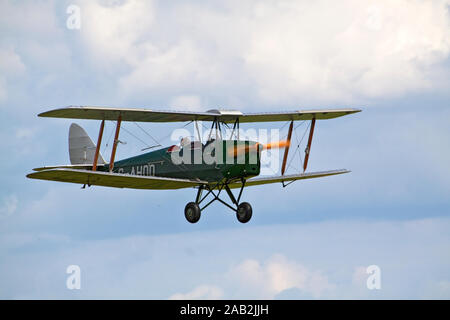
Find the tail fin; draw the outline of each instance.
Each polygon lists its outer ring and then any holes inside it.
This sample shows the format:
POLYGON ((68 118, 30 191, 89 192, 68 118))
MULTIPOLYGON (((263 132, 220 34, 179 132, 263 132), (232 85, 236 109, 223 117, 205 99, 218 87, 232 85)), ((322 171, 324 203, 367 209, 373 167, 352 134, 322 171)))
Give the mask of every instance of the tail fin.
MULTIPOLYGON (((73 122, 70 127, 69 134, 69 150, 70 160, 72 165, 85 164, 93 164, 96 149, 96 145, 92 141, 83 128, 73 122)), ((98 164, 106 164, 103 158, 100 153, 98 159, 98 164)))

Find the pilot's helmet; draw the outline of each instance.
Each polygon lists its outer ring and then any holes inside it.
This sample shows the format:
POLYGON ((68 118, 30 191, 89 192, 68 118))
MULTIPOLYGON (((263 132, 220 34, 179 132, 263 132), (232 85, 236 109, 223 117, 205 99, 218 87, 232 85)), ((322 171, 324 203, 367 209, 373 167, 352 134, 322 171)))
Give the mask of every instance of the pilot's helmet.
POLYGON ((187 137, 183 137, 185 138, 182 138, 180 143, 181 147, 182 147, 186 146, 190 144, 190 139, 187 137))

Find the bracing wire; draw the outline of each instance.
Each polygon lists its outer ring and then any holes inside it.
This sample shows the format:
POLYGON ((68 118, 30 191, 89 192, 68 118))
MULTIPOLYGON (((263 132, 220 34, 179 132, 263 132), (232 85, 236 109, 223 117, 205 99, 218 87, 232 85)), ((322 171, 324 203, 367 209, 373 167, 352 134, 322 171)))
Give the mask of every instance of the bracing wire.
MULTIPOLYGON (((103 152, 105 155, 107 151, 109 146, 110 141, 114 132, 114 130, 115 129, 111 128, 111 131, 109 136, 106 142, 105 149, 104 148, 103 152)), ((105 121, 105 125, 106 127, 106 123, 105 121)))
POLYGON ((159 146, 161 146, 160 142, 157 140, 145 130, 136 122, 133 123, 140 129, 149 137, 159 146))
MULTIPOLYGON (((296 127, 295 127, 293 131, 294 131, 295 137, 297 144, 297 146, 294 152, 293 151, 293 155, 290 160, 288 164, 288 168, 292 168, 291 165, 292 162, 295 157, 295 156, 299 150, 300 144, 299 140, 298 139, 297 130, 296 130, 298 126, 296 127)), ((293 167, 294 171, 296 170, 293 167)))
POLYGON ((125 128, 122 125, 122 130, 123 130, 136 139, 143 143, 146 147, 150 147, 145 141, 138 137, 130 131, 125 128))
MULTIPOLYGON (((309 128, 311 124, 307 124, 309 125, 306 127, 301 139, 298 141, 298 139, 296 131, 294 129, 294 133, 296 137, 296 141, 298 142, 297 146, 296 150, 294 154, 298 152, 301 165, 300 168, 303 166, 303 163, 300 151, 300 146, 304 139, 309 128)), ((294 155, 290 160, 288 164, 288 168, 292 168, 291 165, 292 162, 295 157, 294 155)), ((305 121, 302 122, 302 123, 295 127, 295 129, 296 129, 302 125, 305 121)), ((294 167, 293 169, 295 170, 294 167)))
POLYGON ((112 137, 114 131, 112 127, 111 130, 111 131, 108 139, 106 145, 106 149, 109 145, 109 143, 112 137))

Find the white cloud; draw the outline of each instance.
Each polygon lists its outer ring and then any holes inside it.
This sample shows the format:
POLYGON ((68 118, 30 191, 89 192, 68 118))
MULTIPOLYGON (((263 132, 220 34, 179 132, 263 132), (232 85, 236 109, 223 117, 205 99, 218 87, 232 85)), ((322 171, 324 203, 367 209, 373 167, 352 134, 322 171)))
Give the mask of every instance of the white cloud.
POLYGON ((282 99, 283 95, 294 98, 324 95, 325 99, 348 101, 359 96, 377 97, 430 88, 430 66, 446 58, 450 49, 450 35, 449 20, 446 11, 446 2, 378 1, 374 4, 359 1, 331 2, 322 2, 311 5, 295 2, 264 4, 266 13, 262 19, 253 21, 252 30, 251 45, 246 55, 247 64, 251 73, 259 75, 255 79, 260 87, 260 93, 264 98, 274 101, 282 99))
POLYGON ((367 278, 367 274, 366 269, 368 268, 363 266, 359 266, 355 268, 354 271, 352 279, 352 283, 356 286, 363 287, 366 282, 367 278))
POLYGON ((318 271, 312 271, 300 264, 294 261, 290 261, 283 255, 278 254, 273 256, 263 263, 253 259, 247 259, 232 269, 230 273, 231 277, 239 280, 240 286, 249 286, 253 294, 260 295, 259 298, 268 299, 272 299, 278 294, 288 289, 296 288, 315 298, 320 298, 325 291, 329 291, 333 289, 334 285, 328 282, 328 278, 318 271))
POLYGON ((0 243, 2 248, 7 249, 13 250, 19 248, 30 247, 38 243, 41 245, 44 243, 48 245, 52 245, 56 244, 61 245, 66 245, 70 244, 71 238, 65 235, 45 233, 12 233, 10 234, 2 234, 0 237, 0 243))
POLYGON ((161 90, 169 92, 182 92, 188 90, 203 90, 212 86, 222 81, 220 68, 224 67, 210 60, 209 53, 198 49, 195 43, 190 40, 181 40, 180 42, 167 48, 158 46, 150 43, 141 46, 143 56, 132 63, 132 71, 120 78, 119 83, 120 87, 125 95, 131 95, 135 93, 142 95, 155 90, 161 90))
POLYGON ((15 76, 20 74, 24 72, 26 68, 20 57, 13 48, 9 47, 10 48, 0 48, 0 74, 5 75, 11 76, 15 76))
MULTIPOLYGON (((203 4, 124 1, 80 2, 83 22, 81 31, 65 30, 66 9, 50 1, 37 4, 2 1, 0 5, 2 38, 0 42, 0 102, 11 98, 10 111, 29 120, 29 112, 17 112, 21 106, 42 108, 54 99, 75 103, 73 90, 80 90, 79 101, 89 101, 95 91, 101 102, 121 95, 125 106, 137 95, 145 101, 156 96, 174 108, 182 105, 196 111, 209 102, 246 104, 245 109, 284 105, 348 101, 447 89, 449 45, 448 1, 413 2, 376 2, 346 1, 338 2, 264 1, 203 4), (14 101, 16 96, 28 100, 14 101)), ((25 180, 27 185, 20 184, 25 160, 29 168, 55 161, 56 144, 43 142, 62 133, 41 135, 38 143, 29 139, 37 134, 24 123, 4 126, 2 138, 10 157, 21 159, 8 171, 16 182, 3 188, 20 188, 2 200, 0 216, 7 217, 1 227, 3 233, 18 232, 17 236, 2 235, 0 241, 6 247, 1 264, 3 270, 1 296, 40 296, 26 283, 39 283, 48 295, 59 294, 53 261, 79 259, 91 268, 91 290, 82 293, 89 297, 124 296, 166 298, 176 293, 205 296, 223 293, 223 297, 274 297, 293 286, 312 297, 366 297, 365 287, 360 293, 351 289, 362 284, 365 276, 354 267, 382 261, 386 281, 392 273, 405 282, 394 279, 383 286, 382 295, 386 297, 420 296, 427 280, 418 271, 431 272, 427 295, 448 297, 448 263, 448 223, 445 219, 411 223, 337 223, 228 230, 210 233, 185 233, 175 236, 147 237, 136 245, 137 251, 127 251, 134 242, 128 238, 99 242, 88 240, 81 244, 41 235, 56 232, 95 237, 143 232, 147 222, 151 232, 188 230, 182 215, 182 207, 192 195, 183 191, 171 193, 145 192, 95 188, 81 192, 78 186, 25 180), (48 248, 48 255, 28 254, 40 240, 63 243, 67 251, 48 248), (178 252, 177 261, 198 269, 192 279, 159 247, 178 252), (25 190, 44 190, 42 200, 27 203, 20 194, 25 190), (240 277, 229 270, 255 270, 243 281, 230 281, 223 274, 240 277), (40 270, 51 270, 41 278, 31 270, 37 260, 40 270), (174 212, 174 193, 179 214, 160 217, 159 212, 174 212), (230 249, 229 239, 235 239, 240 245, 230 249), (47 146, 52 150, 35 159, 47 146), (46 277, 56 285, 49 290, 46 277), (35 160, 22 155, 32 152, 35 160), (36 234, 25 234, 31 227, 36 234), (280 251, 284 258, 273 258, 280 251), (112 200, 97 202, 106 197, 112 200)), ((448 145, 447 111, 429 112, 425 109, 434 107, 433 100, 425 100, 424 106, 408 113, 360 114, 365 120, 346 125, 314 149, 311 168, 339 164, 354 170, 350 175, 292 185, 293 190, 282 194, 278 186, 269 186, 246 193, 255 205, 255 223, 286 221, 286 216, 271 221, 274 212, 299 213, 295 219, 311 219, 318 206, 328 211, 316 219, 353 215, 361 217, 411 217, 402 205, 418 205, 414 216, 432 214, 423 208, 438 206, 436 215, 445 215, 449 188, 448 145), (365 212, 367 204, 384 204, 387 212, 365 212), (326 192, 329 204, 339 198, 338 212, 322 201, 326 192), (306 200, 298 207, 298 191, 306 200), (344 146, 336 153, 336 145, 344 146)), ((197 228, 224 227, 212 214, 197 228)))
POLYGON ((12 215, 16 212, 18 205, 18 199, 16 195, 12 194, 4 198, 2 206, 0 208, 0 218, 6 218, 12 215))
MULTIPOLYGON (((85 82, 86 70, 90 71, 89 81, 103 83, 114 91, 111 101, 148 101, 156 96, 168 103, 174 96, 201 95, 201 104, 219 101, 222 106, 231 105, 262 108, 266 105, 313 106, 329 103, 349 104, 360 103, 376 98, 396 96, 425 91, 445 92, 449 73, 442 65, 447 62, 450 49, 450 25, 447 7, 450 1, 366 1, 348 0, 337 2, 284 1, 280 3, 267 0, 260 1, 199 4, 195 2, 157 3, 153 1, 82 1, 77 2, 81 10, 82 28, 76 31, 66 29, 67 12, 53 2, 42 5, 3 2, 0 8, 4 18, 0 26, 10 34, 0 46, 20 45, 19 60, 13 60, 10 67, 19 66, 18 62, 25 61, 27 73, 41 68, 38 82, 32 86, 41 92, 60 84, 62 78, 85 82)), ((7 99, 8 81, 0 76, 0 99, 7 99)))
MULTIPOLYGON (((36 233, 35 227, 31 233, 5 234, 0 239, 0 252, 4 258, 0 262, 1 297, 74 298, 74 293, 65 288, 65 271, 68 265, 75 264, 81 266, 83 290, 75 295, 79 298, 140 298, 163 299, 167 298, 212 299, 268 299, 286 297, 289 291, 299 298, 349 299, 358 298, 398 298, 448 297, 449 267, 449 219, 445 218, 398 222, 388 221, 368 222, 349 220, 338 222, 332 221, 299 225, 286 225, 194 232, 152 236, 132 236, 102 240, 73 240, 62 234, 36 233), (367 290, 362 266, 378 264, 382 272, 382 290, 367 290), (230 239, 237 245, 230 247, 230 239)), ((87 225, 75 226, 70 229, 85 229, 87 225)))
POLYGON ((134 64, 139 60, 143 58, 143 54, 141 46, 146 44, 142 39, 147 33, 152 32, 153 18, 154 11, 152 1, 146 1, 131 0, 127 1, 82 1, 80 4, 82 23, 81 34, 88 53, 94 58, 97 67, 101 67, 104 72, 113 71, 117 71, 121 64, 125 63, 125 65, 134 64))
POLYGON ((12 47, 0 47, 0 103, 6 100, 8 96, 8 80, 13 79, 19 77, 25 73, 26 68, 21 58, 17 53, 12 47))
POLYGON ((17 109, 25 107, 28 109, 42 107, 36 102, 39 95, 39 101, 49 100, 57 95, 54 87, 61 86, 76 77, 77 70, 72 68, 72 52, 69 48, 70 37, 67 37, 64 21, 67 16, 64 7, 59 7, 55 1, 46 1, 38 3, 9 1, 0 2, 0 10, 1 14, 0 25, 2 32, 2 38, 0 42, 0 102, 4 102, 7 98, 9 103, 5 104, 9 107, 13 106, 17 109), (49 89, 51 94, 47 93, 49 89))
POLYGON ((35 128, 25 127, 21 127, 16 129, 15 136, 18 140, 34 138, 32 137, 35 136, 37 129, 35 128))
MULTIPOLYGON (((11 0, 7 0, 0 3, 0 10, 1 14, 0 25, 1 29, 21 35, 30 35, 31 30, 34 39, 36 37, 49 39, 53 38, 55 34, 60 32, 58 29, 58 20, 55 14, 55 1, 35 2, 19 2, 11 0)), ((8 39, 11 35, 11 33, 5 33, 5 39, 8 39)), ((65 10, 61 12, 65 15, 65 10)))
POLYGON ((186 293, 178 293, 171 296, 168 300, 215 300, 223 298, 223 293, 222 289, 216 286, 202 285, 195 288, 191 291, 186 293))
POLYGON ((180 95, 182 96, 177 96, 170 100, 169 106, 175 109, 181 110, 200 111, 206 111, 202 109, 202 106, 201 99, 199 96, 195 95, 180 95))
POLYGON ((107 66, 122 65, 122 75, 118 81, 124 96, 149 94, 155 89, 175 92, 190 90, 220 92, 234 96, 246 87, 245 94, 265 103, 301 104, 306 101, 347 103, 377 97, 394 96, 417 91, 443 89, 445 85, 435 79, 442 72, 439 63, 446 60, 450 51, 450 26, 447 7, 450 1, 417 2, 405 0, 394 2, 388 1, 366 2, 348 0, 338 2, 274 1, 256 1, 244 4, 234 1, 218 6, 201 6, 196 3, 154 6, 151 2, 125 1, 111 6, 87 1, 82 5, 85 22, 83 33, 90 52, 95 57, 97 64, 107 66))
MULTIPOLYGON (((314 271, 310 270, 298 262, 288 260, 283 254, 275 254, 266 260, 261 262, 255 259, 246 259, 235 266, 231 267, 225 274, 226 281, 229 287, 228 291, 237 291, 242 292, 257 299, 273 299, 278 295, 286 290, 295 288, 300 290, 306 296, 316 298, 320 298, 325 294, 329 295, 336 286, 328 282, 328 278, 319 271, 314 271)), ((173 295, 168 299, 218 299, 222 298, 224 293, 222 288, 214 285, 201 285, 186 293, 178 293, 173 295)))

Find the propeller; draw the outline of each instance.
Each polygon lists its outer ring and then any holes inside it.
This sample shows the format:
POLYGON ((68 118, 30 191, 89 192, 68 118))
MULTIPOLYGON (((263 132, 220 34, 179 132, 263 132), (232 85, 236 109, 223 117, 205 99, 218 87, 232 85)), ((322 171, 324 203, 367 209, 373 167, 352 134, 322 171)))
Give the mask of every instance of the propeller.
POLYGON ((287 140, 283 140, 281 141, 273 142, 265 144, 259 144, 259 143, 257 144, 262 146, 262 150, 267 150, 281 148, 288 147, 290 144, 291 143, 287 140))
POLYGON ((243 153, 247 153, 251 151, 257 151, 257 150, 261 151, 273 149, 284 148, 289 146, 290 142, 287 140, 282 140, 280 141, 272 142, 264 144, 258 143, 255 144, 250 146, 242 145, 237 146, 233 148, 228 151, 230 156, 234 156, 239 155, 243 153))

